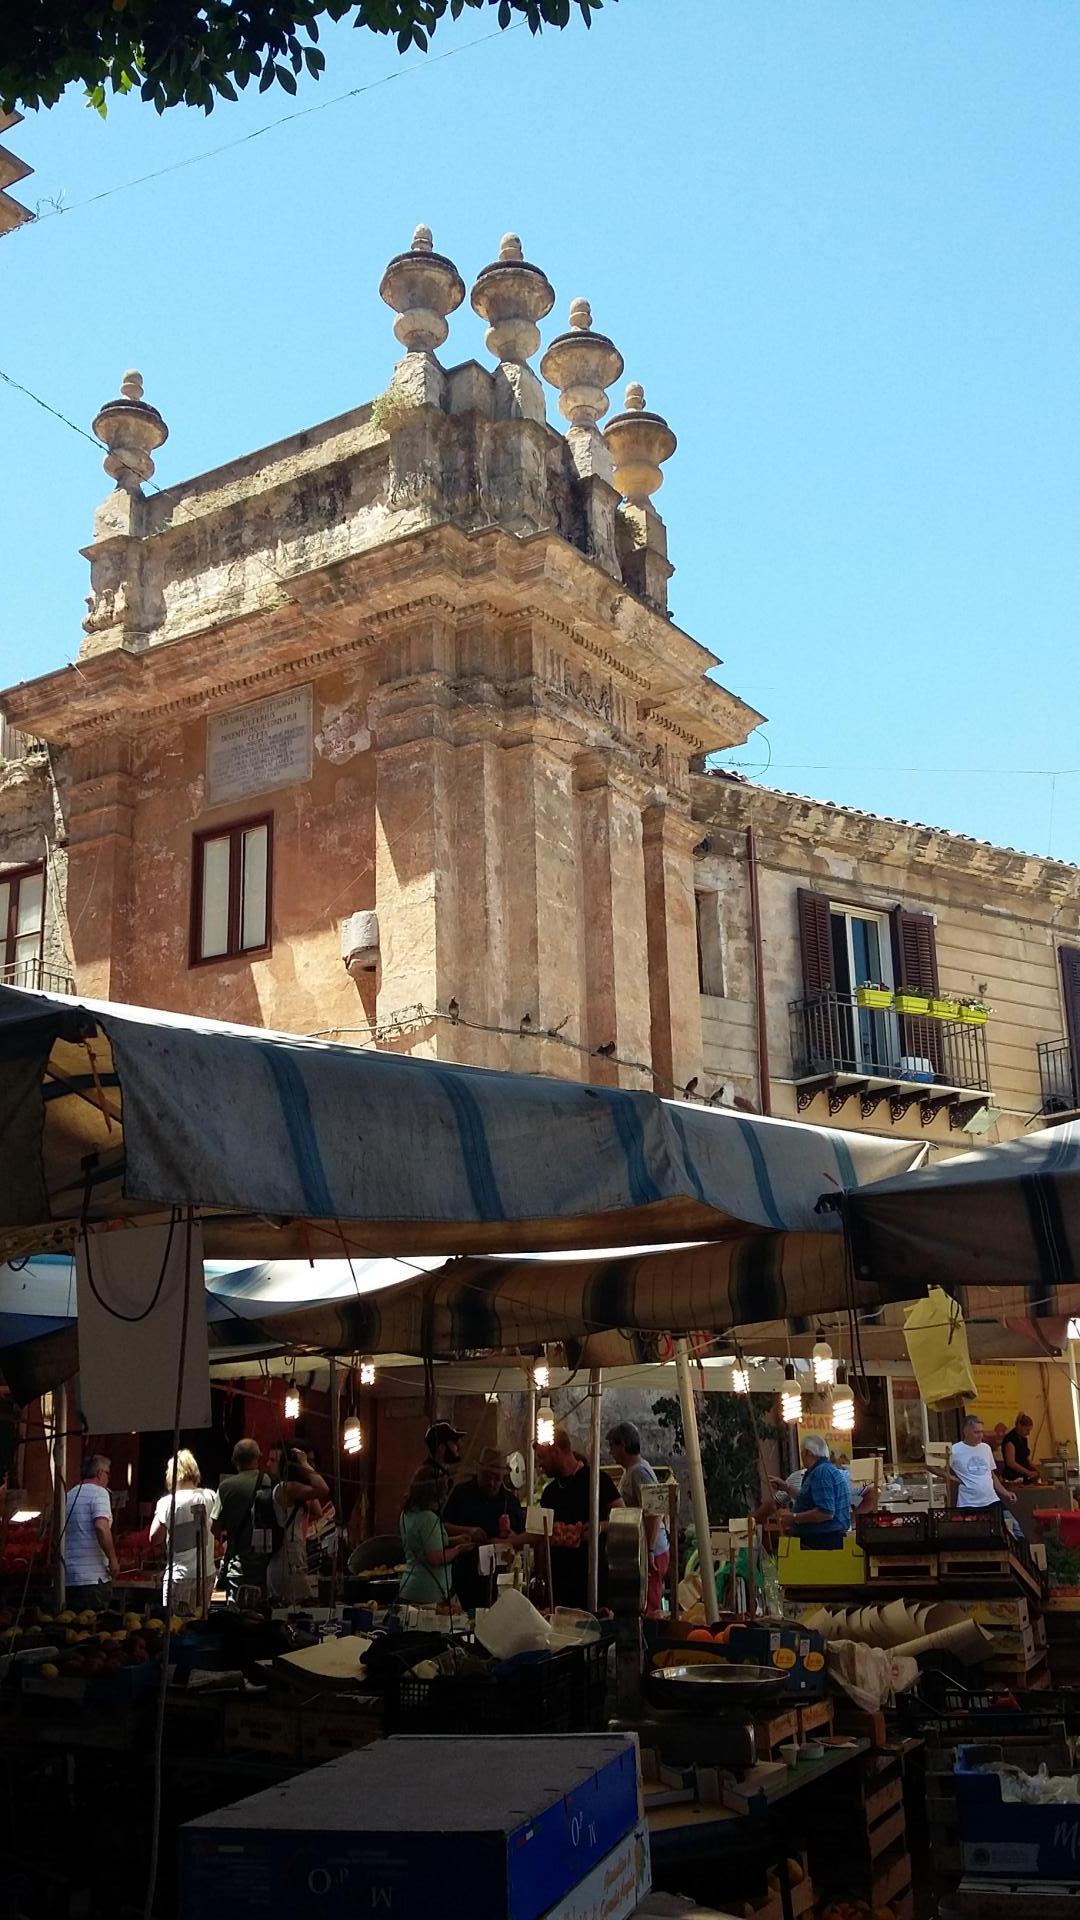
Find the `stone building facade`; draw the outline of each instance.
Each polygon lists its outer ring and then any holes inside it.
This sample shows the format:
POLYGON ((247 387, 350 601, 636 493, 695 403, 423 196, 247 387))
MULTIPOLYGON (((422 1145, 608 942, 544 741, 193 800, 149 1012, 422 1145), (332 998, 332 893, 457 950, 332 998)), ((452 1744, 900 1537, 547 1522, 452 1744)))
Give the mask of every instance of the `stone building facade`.
POLYGON ((375 401, 180 485, 146 492, 167 426, 132 373, 94 422, 114 489, 95 514, 85 635, 78 663, 6 691, 0 753, 0 978, 52 987, 71 977, 83 993, 472 1063, 680 1093, 848 1127, 914 1132, 944 1147, 1003 1137, 1080 1104, 1080 872, 1075 868, 702 772, 708 753, 741 743, 761 717, 716 682, 713 657, 669 618, 667 533, 653 502, 676 437, 632 383, 620 413, 606 417, 623 358, 580 300, 533 370, 554 289, 511 234, 471 288, 493 363, 448 365, 439 356, 466 285, 423 227, 380 282, 403 354, 375 401), (857 1004, 871 977, 883 991, 920 985, 988 1000, 987 1021, 922 1021, 857 1004))
POLYGON ((162 493, 143 490, 168 429, 132 374, 94 422, 116 488, 96 514, 85 638, 78 663, 6 692, 7 722, 48 748, 33 778, 56 782, 67 854, 67 924, 70 964, 80 992, 308 1033, 330 1033, 468 1062, 675 1091, 701 1076, 690 763, 744 738, 760 717, 708 676, 714 658, 668 618, 666 532, 651 502, 675 437, 632 385, 624 409, 600 429, 623 359, 580 300, 542 359, 567 430, 547 424, 544 386, 530 364, 554 290, 511 235, 471 289, 495 364, 444 367, 436 355, 466 288, 421 228, 380 285, 405 352, 378 401, 162 493))
POLYGON ((947 832, 753 786, 728 773, 693 777, 693 812, 699 826, 696 877, 706 1087, 724 1081, 727 1094, 761 1111, 859 1130, 912 1133, 942 1148, 1014 1138, 1034 1123, 1071 1116, 1080 1104, 1080 868, 947 832), (948 1000, 982 1002, 986 1022, 974 1025, 961 1005, 951 1018, 933 1019, 858 1004, 860 987, 877 983, 893 998, 904 987, 948 1000))

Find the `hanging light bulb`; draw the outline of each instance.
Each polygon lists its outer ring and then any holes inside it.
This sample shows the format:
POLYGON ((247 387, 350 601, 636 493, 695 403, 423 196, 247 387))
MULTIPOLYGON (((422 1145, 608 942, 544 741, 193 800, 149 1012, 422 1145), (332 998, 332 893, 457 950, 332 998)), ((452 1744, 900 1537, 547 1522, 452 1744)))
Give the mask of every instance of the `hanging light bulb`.
POLYGON ((545 1400, 539 1406, 536 1419, 536 1444, 543 1447, 553 1445, 555 1436, 555 1421, 553 1409, 550 1403, 545 1400))
POLYGON ((359 1372, 360 1384, 364 1387, 374 1387, 376 1379, 376 1368, 375 1363, 372 1359, 368 1358, 361 1361, 359 1372))
POLYGON ((737 1394, 750 1394, 750 1372, 747 1365, 736 1362, 732 1370, 732 1391, 737 1394))
POLYGON ((802 1395, 798 1384, 794 1365, 789 1362, 785 1368, 785 1383, 781 1400, 781 1411, 783 1420, 790 1424, 797 1424, 802 1416, 802 1395))
POLYGON ((485 1392, 485 1400, 488 1405, 499 1405, 499 1396, 497 1391, 490 1390, 485 1392))
POLYGON ((344 1452, 348 1455, 355 1455, 361 1453, 363 1446, 363 1436, 361 1424, 358 1418, 353 1416, 345 1420, 342 1431, 342 1443, 344 1452))
POLYGON ((832 1412, 833 1427, 836 1431, 851 1433, 855 1428, 855 1405, 854 1396, 850 1387, 840 1390, 834 1397, 832 1412))
POLYGON ((292 1422, 299 1419, 302 1405, 300 1391, 294 1382, 287 1387, 285 1394, 283 1412, 285 1421, 292 1422))
POLYGON ((545 1392, 550 1386, 550 1369, 546 1357, 536 1360, 533 1371, 533 1384, 536 1391, 545 1392))
POLYGON ((831 1387, 836 1381, 836 1364, 831 1347, 824 1338, 816 1341, 811 1354, 814 1382, 816 1387, 831 1387))
POLYGON ((1067 1340, 1072 1341, 1080 1340, 1080 1318, 1071 1318, 1068 1322, 1066 1332, 1066 1336, 1067 1340))

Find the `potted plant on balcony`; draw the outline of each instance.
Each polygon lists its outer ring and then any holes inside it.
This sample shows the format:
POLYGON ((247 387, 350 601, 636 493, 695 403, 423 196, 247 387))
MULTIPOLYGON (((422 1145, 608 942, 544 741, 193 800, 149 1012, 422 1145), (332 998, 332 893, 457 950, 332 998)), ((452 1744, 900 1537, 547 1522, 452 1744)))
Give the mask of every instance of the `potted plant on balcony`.
POLYGON ((982 1025, 986 1023, 988 1016, 992 1010, 987 1003, 977 996, 961 996, 958 1005, 958 1017, 964 1024, 982 1025))
POLYGON ((882 983, 874 983, 866 982, 856 988, 856 1002, 859 1007, 868 1008, 890 1008, 893 1004, 893 991, 882 983))
POLYGON ((959 1016, 960 1003, 956 996, 938 994, 931 995, 930 1006, 930 1014, 932 1018, 940 1020, 956 1020, 959 1016))
POLYGON ((929 994, 921 990, 906 987, 895 990, 893 1005, 900 1014, 929 1017, 931 1004, 929 994))

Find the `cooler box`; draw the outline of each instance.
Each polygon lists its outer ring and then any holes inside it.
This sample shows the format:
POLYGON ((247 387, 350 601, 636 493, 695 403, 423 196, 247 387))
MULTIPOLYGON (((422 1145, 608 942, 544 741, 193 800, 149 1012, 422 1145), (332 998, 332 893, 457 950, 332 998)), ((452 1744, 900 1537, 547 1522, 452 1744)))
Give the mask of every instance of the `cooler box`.
POLYGON ((866 1583, 866 1556, 853 1535, 845 1535, 841 1548, 833 1551, 816 1550, 790 1535, 781 1535, 778 1545, 778 1571, 781 1586, 815 1588, 860 1586, 866 1583))
POLYGON ((824 1640, 820 1633, 794 1624, 769 1621, 731 1627, 726 1645, 721 1649, 732 1662, 776 1668, 785 1675, 784 1698, 807 1700, 820 1697, 824 1693, 826 1682, 824 1640))
POLYGON ((624 1735, 548 1737, 394 1738, 345 1756, 188 1824, 181 1831, 181 1912, 185 1920, 235 1920, 237 1913, 303 1920, 352 1920, 359 1913, 384 1911, 401 1920, 539 1920, 591 1875, 640 1822, 637 1739, 624 1735))
POLYGON ((1080 1804, 1032 1806, 1002 1800, 1000 1776, 993 1773, 979 1773, 966 1770, 967 1747, 958 1747, 955 1779, 958 1836, 964 1873, 996 1879, 1075 1880, 1080 1852, 1080 1804))

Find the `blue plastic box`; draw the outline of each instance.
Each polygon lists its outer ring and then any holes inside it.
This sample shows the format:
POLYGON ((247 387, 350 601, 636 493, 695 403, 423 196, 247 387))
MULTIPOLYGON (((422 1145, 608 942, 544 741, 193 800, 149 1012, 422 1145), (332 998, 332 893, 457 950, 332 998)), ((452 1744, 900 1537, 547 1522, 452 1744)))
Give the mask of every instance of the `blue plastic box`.
POLYGON ((958 1748, 955 1776, 957 1819, 963 1869, 966 1874, 1044 1880, 1075 1880, 1080 1872, 1080 1804, 1033 1806, 1003 1801, 999 1775, 966 1771, 966 1749, 958 1748))
POLYGON ((397 1737, 347 1755, 191 1823, 181 1830, 181 1910, 184 1920, 236 1920, 237 1913, 288 1915, 290 1920, 354 1920, 357 1914, 383 1911, 401 1920, 540 1920, 634 1828, 640 1816, 637 1740, 624 1734, 526 1737, 397 1737))

